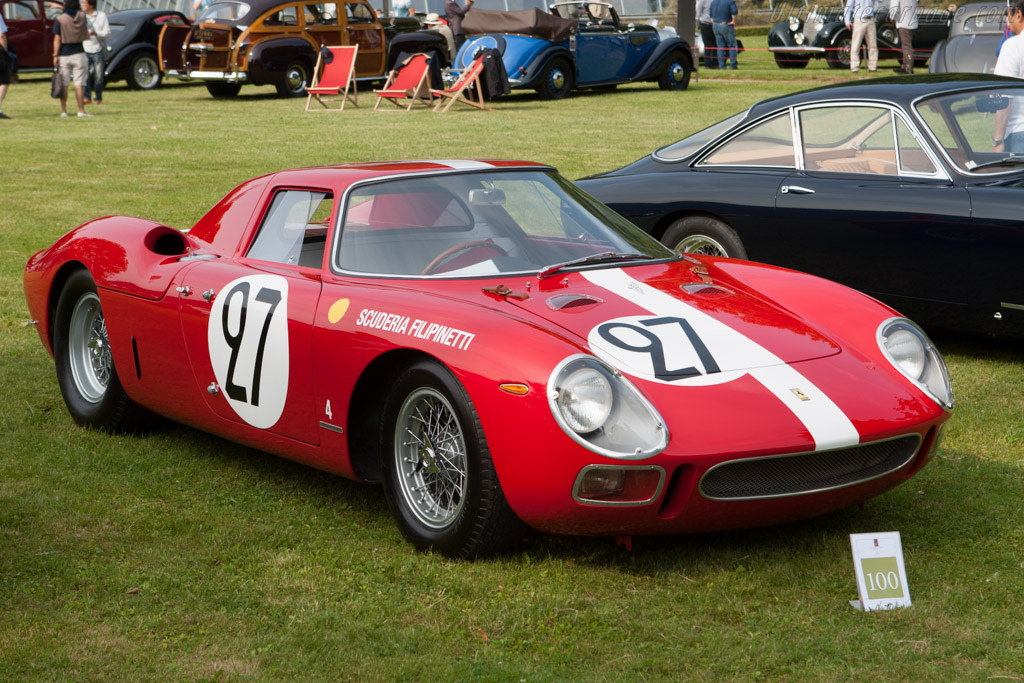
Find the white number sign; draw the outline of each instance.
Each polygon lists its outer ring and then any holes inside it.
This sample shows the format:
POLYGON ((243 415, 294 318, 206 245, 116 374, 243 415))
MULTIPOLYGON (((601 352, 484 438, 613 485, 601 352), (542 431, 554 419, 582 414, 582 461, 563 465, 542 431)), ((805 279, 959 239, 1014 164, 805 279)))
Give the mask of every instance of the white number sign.
POLYGON ((870 534, 851 534, 851 544, 860 601, 855 606, 862 608, 866 611, 910 606, 911 602, 907 581, 899 531, 870 534))

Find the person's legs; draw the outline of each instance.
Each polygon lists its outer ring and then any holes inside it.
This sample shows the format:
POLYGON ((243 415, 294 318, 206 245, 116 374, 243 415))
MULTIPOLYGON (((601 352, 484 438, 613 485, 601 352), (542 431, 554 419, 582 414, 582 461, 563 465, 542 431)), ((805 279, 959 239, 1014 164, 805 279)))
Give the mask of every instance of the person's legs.
POLYGON ((81 117, 85 115, 84 104, 84 88, 87 80, 88 60, 85 52, 68 57, 71 64, 72 75, 77 103, 78 113, 81 117))
POLYGON ((1024 154, 1024 130, 1007 135, 1004 142, 1004 151, 1011 154, 1024 154))
POLYGON ((850 53, 850 68, 852 72, 858 72, 860 63, 860 47, 863 41, 866 28, 866 23, 859 19, 853 19, 850 53))
POLYGON ((727 42, 727 33, 728 25, 716 23, 713 28, 714 36, 715 34, 717 48, 719 69, 727 69, 727 50, 725 49, 727 42))
POLYGON ((4 98, 6 94, 9 84, 5 83, 0 85, 0 118, 9 118, 7 115, 2 113, 2 107, 4 98))
POLYGON ((67 91, 72 85, 72 67, 69 57, 61 56, 58 59, 58 67, 64 87, 63 93, 60 98, 61 114, 66 117, 67 109, 67 91))
POLYGON ((105 63, 102 51, 97 53, 87 53, 88 66, 87 69, 87 78, 84 90, 85 100, 93 100, 99 104, 102 100, 102 94, 104 83, 104 79, 105 63))
POLYGON ((876 26, 874 18, 864 19, 866 26, 866 37, 868 49, 868 68, 871 73, 877 71, 878 53, 876 26))
POLYGON ((718 69, 717 50, 717 43, 712 23, 700 23, 701 34, 704 45, 704 67, 710 69, 718 69))
POLYGON ((730 57, 732 69, 738 69, 738 46, 736 38, 735 28, 733 26, 725 25, 728 30, 727 35, 727 41, 728 53, 730 57))
POLYGON ((904 74, 911 74, 913 71, 914 62, 913 53, 913 44, 912 39, 913 33, 913 29, 900 28, 899 33, 902 55, 902 65, 901 69, 904 74))

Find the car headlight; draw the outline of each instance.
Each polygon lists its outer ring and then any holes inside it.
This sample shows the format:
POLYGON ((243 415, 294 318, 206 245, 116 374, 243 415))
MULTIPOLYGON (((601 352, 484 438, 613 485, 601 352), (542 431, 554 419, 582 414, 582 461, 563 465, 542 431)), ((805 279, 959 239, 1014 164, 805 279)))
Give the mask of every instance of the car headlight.
POLYGON ((566 358, 556 366, 548 381, 548 401, 555 420, 567 435, 582 446, 601 455, 623 459, 641 459, 651 457, 662 451, 668 443, 668 433, 662 419, 638 389, 617 371, 595 357, 581 354, 566 358))
POLYGON ((793 35, 794 42, 798 45, 803 45, 805 41, 805 37, 803 33, 798 32, 793 35))
POLYGON ((924 332, 914 323, 904 318, 892 318, 883 322, 878 328, 877 337, 880 348, 893 365, 947 410, 951 410, 955 404, 947 368, 941 355, 924 332))
POLYGON ((795 32, 799 31, 802 25, 802 21, 797 17, 789 17, 789 29, 791 32, 795 32))

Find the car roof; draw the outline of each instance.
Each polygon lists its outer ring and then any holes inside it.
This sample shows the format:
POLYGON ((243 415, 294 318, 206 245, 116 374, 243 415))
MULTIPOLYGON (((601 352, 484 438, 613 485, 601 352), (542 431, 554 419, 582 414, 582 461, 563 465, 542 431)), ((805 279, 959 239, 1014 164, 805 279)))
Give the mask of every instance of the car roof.
POLYGON ((316 184, 347 185, 361 180, 436 172, 459 171, 478 171, 499 170, 513 168, 530 168, 548 170, 550 166, 534 162, 507 160, 432 160, 354 163, 322 166, 279 171, 268 175, 276 185, 285 184, 316 184))
POLYGON ((861 82, 833 84, 761 101, 753 105, 748 112, 748 121, 782 108, 817 102, 851 100, 891 102, 909 110, 912 103, 923 97, 979 88, 989 88, 1003 84, 1009 86, 1024 86, 1024 82, 1020 79, 982 74, 954 74, 945 73, 910 77, 902 76, 875 79, 861 82))
MULTIPOLYGON (((293 4, 301 0, 216 0, 211 5, 220 2, 240 3, 248 5, 250 9, 250 13, 246 15, 245 19, 250 21, 268 11, 279 6, 289 4, 293 4)), ((223 22, 226 20, 217 20, 223 22)))

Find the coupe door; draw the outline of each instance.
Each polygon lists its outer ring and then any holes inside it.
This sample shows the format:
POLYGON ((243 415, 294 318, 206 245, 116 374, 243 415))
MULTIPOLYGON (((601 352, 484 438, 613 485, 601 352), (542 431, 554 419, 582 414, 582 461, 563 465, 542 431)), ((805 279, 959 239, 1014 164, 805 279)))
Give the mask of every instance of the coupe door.
POLYGON ((191 26, 174 23, 164 24, 161 30, 158 45, 158 54, 162 71, 176 71, 180 73, 184 71, 184 44, 191 32, 191 26))
POLYGON ((967 305, 970 290, 956 274, 970 268, 974 240, 970 227, 971 202, 966 190, 950 183, 903 118, 887 107, 852 104, 804 109, 797 112, 803 168, 785 179, 777 198, 777 215, 781 231, 777 252, 765 260, 831 278, 875 296, 898 308, 906 301, 916 310, 926 310, 930 303, 938 310, 967 305))

